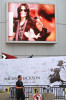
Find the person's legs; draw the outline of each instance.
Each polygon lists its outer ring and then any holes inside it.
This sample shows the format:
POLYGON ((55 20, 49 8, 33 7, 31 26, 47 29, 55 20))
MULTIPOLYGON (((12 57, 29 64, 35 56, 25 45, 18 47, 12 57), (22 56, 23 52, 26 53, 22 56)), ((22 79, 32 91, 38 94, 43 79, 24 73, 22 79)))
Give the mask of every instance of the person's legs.
POLYGON ((22 98, 21 96, 21 100, 24 100, 23 96, 22 98))
POLYGON ((20 97, 17 97, 17 100, 20 100, 20 97))
POLYGON ((17 100, 20 100, 20 92, 17 92, 16 95, 17 100))
POLYGON ((25 95, 23 91, 21 97, 21 100, 24 100, 25 99, 25 95))

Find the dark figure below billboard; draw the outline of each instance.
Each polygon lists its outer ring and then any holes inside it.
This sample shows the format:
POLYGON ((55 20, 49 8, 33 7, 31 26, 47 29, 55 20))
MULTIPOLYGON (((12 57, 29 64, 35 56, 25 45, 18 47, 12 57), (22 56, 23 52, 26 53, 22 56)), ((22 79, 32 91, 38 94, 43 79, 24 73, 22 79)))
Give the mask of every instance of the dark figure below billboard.
POLYGON ((25 99, 25 95, 24 90, 23 82, 21 81, 22 79, 21 75, 18 76, 18 81, 16 83, 16 94, 17 100, 24 100, 25 99))

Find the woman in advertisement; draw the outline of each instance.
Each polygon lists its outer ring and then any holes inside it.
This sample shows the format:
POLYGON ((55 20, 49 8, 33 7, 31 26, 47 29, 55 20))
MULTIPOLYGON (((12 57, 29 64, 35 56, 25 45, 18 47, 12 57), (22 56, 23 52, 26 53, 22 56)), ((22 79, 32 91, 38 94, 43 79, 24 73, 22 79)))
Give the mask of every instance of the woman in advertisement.
POLYGON ((18 13, 18 18, 16 19, 14 19, 14 27, 13 25, 14 39, 12 40, 17 41, 46 41, 47 37, 51 34, 50 33, 46 28, 45 29, 39 18, 36 16, 33 18, 30 17, 29 13, 29 11, 30 13, 29 8, 27 4, 22 4, 18 7, 17 11, 18 13))

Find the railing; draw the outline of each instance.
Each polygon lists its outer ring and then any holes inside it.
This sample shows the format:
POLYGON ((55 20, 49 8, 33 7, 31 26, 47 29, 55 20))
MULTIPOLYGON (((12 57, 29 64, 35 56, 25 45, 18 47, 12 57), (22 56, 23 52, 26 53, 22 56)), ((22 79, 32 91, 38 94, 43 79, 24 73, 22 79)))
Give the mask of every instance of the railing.
MULTIPOLYGON (((25 92, 25 97, 28 98, 29 98, 29 93, 35 93, 36 91, 35 92, 36 88, 38 91, 36 92, 43 93, 54 93, 55 97, 55 99, 59 100, 62 99, 60 100, 65 100, 65 87, 62 87, 58 86, 50 87, 43 85, 34 86, 30 85, 32 86, 29 85, 28 86, 24 86, 25 90, 26 94, 25 92)), ((10 98, 16 98, 16 91, 15 86, 9 86, 10 98)), ((0 90, 2 87, 2 91, 5 87, 6 86, 0 86, 0 90)), ((8 87, 8 86, 7 85, 7 87, 8 87)))

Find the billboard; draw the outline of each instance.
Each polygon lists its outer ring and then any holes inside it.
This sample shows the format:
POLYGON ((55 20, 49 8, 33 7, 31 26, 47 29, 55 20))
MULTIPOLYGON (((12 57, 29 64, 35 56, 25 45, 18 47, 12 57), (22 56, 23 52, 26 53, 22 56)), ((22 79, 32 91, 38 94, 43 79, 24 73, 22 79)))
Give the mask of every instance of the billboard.
POLYGON ((6 18, 8 26, 7 24, 7 42, 10 43, 45 43, 49 42, 47 43, 52 43, 56 42, 56 38, 55 23, 55 5, 51 4, 40 4, 24 3, 8 3, 7 6, 7 18, 6 18))
POLYGON ((63 57, 52 57, 36 58, 30 58, 14 59, 0 59, 0 78, 1 76, 0 81, 0 85, 15 85, 17 80, 18 75, 22 75, 22 77, 24 85, 51 85, 49 86, 57 85, 61 85, 62 83, 62 81, 66 81, 66 58, 65 56, 63 57))

